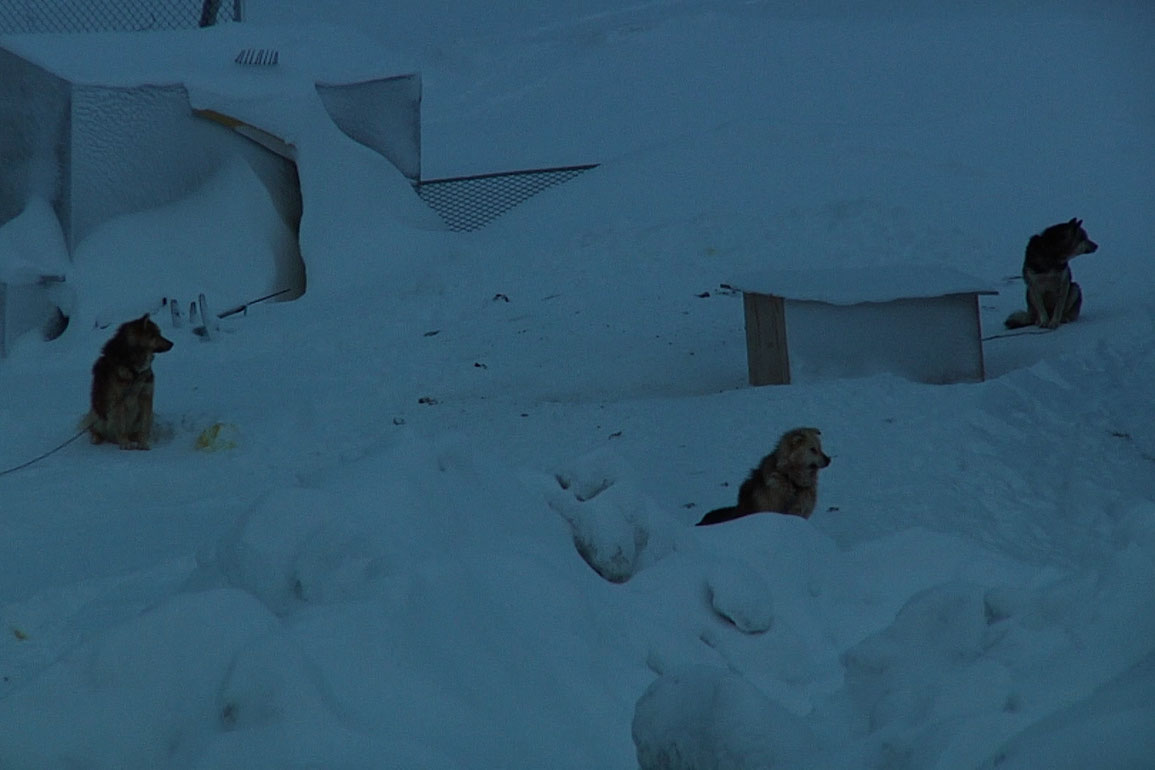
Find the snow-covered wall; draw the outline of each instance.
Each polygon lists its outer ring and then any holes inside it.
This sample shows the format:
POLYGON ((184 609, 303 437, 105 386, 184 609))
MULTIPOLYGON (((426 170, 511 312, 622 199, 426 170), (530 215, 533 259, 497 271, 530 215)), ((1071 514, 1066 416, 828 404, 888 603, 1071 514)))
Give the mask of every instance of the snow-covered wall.
POLYGON ((33 195, 50 201, 59 216, 70 252, 100 224, 117 216, 167 204, 192 193, 232 157, 242 156, 263 181, 287 225, 295 229, 300 217, 300 197, 295 165, 229 130, 193 115, 186 88, 181 85, 95 85, 69 82, 19 54, 0 46, 0 169, 0 225, 18 215, 33 195))
POLYGON ((337 126, 351 138, 381 153, 412 181, 419 181, 421 174, 421 130, 420 126, 421 82, 419 75, 405 75, 348 84, 317 84, 316 89, 326 110, 337 126))
MULTIPOLYGON (((0 38, 0 140, 6 173, 0 180, 0 225, 18 215, 33 195, 52 203, 73 265, 66 271, 76 299, 75 310, 111 324, 123 312, 140 313, 173 292, 183 301, 204 291, 219 308, 276 292, 291 300, 307 288, 299 240, 303 206, 297 153, 310 131, 341 133, 389 161, 373 172, 384 186, 397 184, 427 214, 410 186, 421 178, 421 78, 402 64, 390 65, 377 46, 364 45, 351 57, 348 32, 312 29, 309 33, 231 28, 142 34, 17 35, 0 38), (237 64, 236 52, 258 43, 281 53, 279 66, 256 67, 237 64), (256 141, 229 120, 251 121, 253 130, 271 132, 278 146, 256 141), (134 287, 105 280, 118 266, 133 265, 134 287), (124 232, 129 222, 168 226, 148 229, 147 238, 132 238, 124 232), (226 120, 213 119, 193 107, 219 110, 226 120), (232 195, 221 191, 221 180, 239 185, 232 195), (158 282, 157 276, 176 276, 182 280, 158 282), (182 251, 175 244, 197 244, 182 251)), ((376 167, 374 158, 357 164, 376 167)))
POLYGON ((70 87, 67 82, 36 65, 0 47, 0 225, 20 215, 31 196, 37 196, 54 203, 57 213, 61 213, 59 204, 66 196, 63 186, 67 180, 63 170, 68 164, 69 105, 70 87))
POLYGON ((206 295, 209 309, 217 313, 283 290, 282 299, 295 299, 305 287, 305 276, 296 233, 287 226, 272 201, 263 182, 244 159, 236 155, 194 191, 173 202, 109 219, 83 240, 74 252, 69 281, 76 291, 77 303, 71 314, 83 325, 108 326, 159 308, 168 298, 182 311, 202 293, 206 295))
POLYGON ((28 332, 39 330, 45 338, 52 339, 62 333, 66 325, 58 306, 67 293, 61 290, 61 283, 68 269, 68 256, 58 218, 47 201, 40 196, 32 196, 23 211, 17 216, 0 224, 0 357, 7 355, 10 341, 28 332))
POLYGON ((184 86, 143 86, 131 88, 90 86, 75 86, 72 99, 71 216, 66 232, 70 246, 74 248, 100 224, 120 215, 132 213, 179 200, 197 189, 230 158, 239 154, 247 160, 273 193, 279 209, 293 218, 299 217, 299 193, 292 181, 291 163, 217 124, 194 116, 184 86))
POLYGON ((170 291, 184 291, 183 300, 204 290, 223 306, 287 288, 294 297, 304 290, 304 272, 296 237, 303 208, 296 165, 225 127, 194 114, 184 85, 103 85, 76 82, 56 75, 37 62, 3 47, 29 44, 9 37, 0 46, 0 229, 11 235, 23 211, 36 201, 63 243, 60 255, 33 253, 36 249, 7 249, 0 257, 2 265, 22 264, 19 275, 0 275, 6 286, 0 314, 0 352, 25 332, 58 327, 57 317, 79 309, 70 299, 77 299, 93 313, 141 312, 170 291), (144 212, 182 212, 181 202, 203 199, 222 176, 244 181, 233 194, 213 195, 212 222, 199 222, 197 217, 168 216, 169 231, 128 247, 108 248, 116 224, 144 212), (133 274, 141 278, 156 274, 187 276, 185 283, 140 286, 134 295, 128 287, 99 281, 110 260, 139 265, 133 274), (43 281, 68 274, 67 290, 62 293, 43 281), (199 254, 173 248, 172 243, 202 243, 199 254), (233 234, 232 240, 205 236, 215 228, 233 234), (82 285, 103 295, 79 297, 75 290, 82 285), (253 170, 247 177, 237 165, 253 170), (222 270, 222 259, 234 266, 222 270))

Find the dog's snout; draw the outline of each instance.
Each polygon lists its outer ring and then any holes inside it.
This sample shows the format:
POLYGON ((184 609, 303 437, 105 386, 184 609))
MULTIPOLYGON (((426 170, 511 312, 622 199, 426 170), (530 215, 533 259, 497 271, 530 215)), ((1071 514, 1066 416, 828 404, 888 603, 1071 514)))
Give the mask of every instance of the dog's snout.
POLYGON ((1086 253, 1092 253, 1098 250, 1098 244, 1092 241, 1088 240, 1086 244, 1086 253))

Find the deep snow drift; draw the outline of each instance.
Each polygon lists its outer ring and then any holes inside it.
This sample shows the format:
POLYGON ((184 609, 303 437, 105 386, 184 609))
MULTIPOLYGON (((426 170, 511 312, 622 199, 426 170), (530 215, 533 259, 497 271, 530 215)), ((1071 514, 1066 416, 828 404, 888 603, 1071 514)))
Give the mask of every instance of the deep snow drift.
MULTIPOLYGON (((1155 110, 1149 96, 1155 22, 1147 5, 1018 4, 990 9, 851 10, 833 2, 794 11, 780 3, 676 2, 619 8, 612 4, 374 3, 249 3, 250 23, 296 28, 340 20, 421 64, 427 176, 599 160, 601 167, 533 199, 476 234, 450 234, 420 217, 389 164, 328 126, 299 123, 306 295, 225 320, 213 340, 165 325, 176 346, 156 361, 158 437, 147 454, 76 442, 0 483, 0 767, 7 768, 953 768, 1147 768, 1155 747, 1155 431, 1155 311, 1147 278, 1155 225, 1155 110), (757 268, 861 269, 903 263, 959 268, 1001 289, 982 303, 986 335, 1024 300, 1015 276, 1028 235, 1077 214, 1102 248, 1072 266, 1087 296, 1082 319, 1055 332, 988 340, 986 383, 930 387, 887 374, 780 387, 747 388, 741 301, 719 284, 757 268), (792 426, 818 425, 829 455, 812 519, 767 515, 696 529, 702 511, 730 502, 745 471, 792 426)), ((91 327, 96 311, 50 344, 25 334, 0 364, 0 471, 63 442, 87 407, 89 368, 112 329, 91 327)), ((77 249, 69 279, 79 307, 146 311, 170 286, 140 286, 131 257, 166 232, 172 252, 239 233, 204 233, 166 208, 113 224, 77 249)), ((243 175, 223 173, 199 201, 246 200, 255 252, 282 236, 243 175)), ((228 266, 209 264, 204 277, 157 270, 155 284, 217 280, 228 266)))

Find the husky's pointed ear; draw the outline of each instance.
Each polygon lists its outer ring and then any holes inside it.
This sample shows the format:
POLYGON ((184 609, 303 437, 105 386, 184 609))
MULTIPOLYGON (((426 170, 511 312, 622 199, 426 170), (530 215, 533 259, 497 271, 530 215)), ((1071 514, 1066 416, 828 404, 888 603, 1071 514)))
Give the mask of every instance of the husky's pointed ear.
POLYGON ((149 313, 146 312, 145 314, 140 317, 137 321, 139 323, 147 322, 149 319, 149 313))
POLYGON ((1068 224, 1073 227, 1077 227, 1081 226, 1082 222, 1077 218, 1072 218, 1068 224))

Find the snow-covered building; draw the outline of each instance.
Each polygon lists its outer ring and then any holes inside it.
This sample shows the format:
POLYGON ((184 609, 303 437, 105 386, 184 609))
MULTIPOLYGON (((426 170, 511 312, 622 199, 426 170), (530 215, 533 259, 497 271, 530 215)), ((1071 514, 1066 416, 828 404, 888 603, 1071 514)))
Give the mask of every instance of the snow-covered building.
MULTIPOLYGON (((226 246, 232 260, 245 261, 245 270, 224 270, 235 284, 241 275, 266 274, 261 286, 237 286, 236 296, 253 298, 268 289, 299 295, 304 289, 304 268, 295 238, 303 209, 292 138, 260 124, 261 114, 291 115, 300 105, 318 101, 343 133, 383 155, 413 183, 420 179, 420 77, 414 74, 400 74, 378 52, 350 48, 348 35, 327 29, 305 34, 237 25, 201 30, 73 35, 0 36, 0 230, 35 200, 47 201, 56 215, 68 254, 73 262, 85 242, 114 219, 175 205, 212 187, 226 168, 234 183, 239 173, 261 182, 247 187, 265 200, 230 199, 217 182, 218 231, 236 232, 236 219, 260 212, 264 244, 237 240, 226 246)), ((221 281, 221 259, 190 253, 171 257, 204 264, 205 287, 221 281)), ((0 341, 23 331, 28 321, 11 319, 0 341)), ((25 253, 20 270, 6 273, 34 277, 25 253)), ((213 237, 202 251, 221 250, 219 237, 213 237)), ((38 279, 19 291, 43 293, 38 279)), ((176 235, 170 243, 197 243, 197 238, 176 235)), ((57 276, 59 265, 46 265, 43 276, 57 276)), ((212 222, 197 222, 189 227, 213 228, 212 222)))

